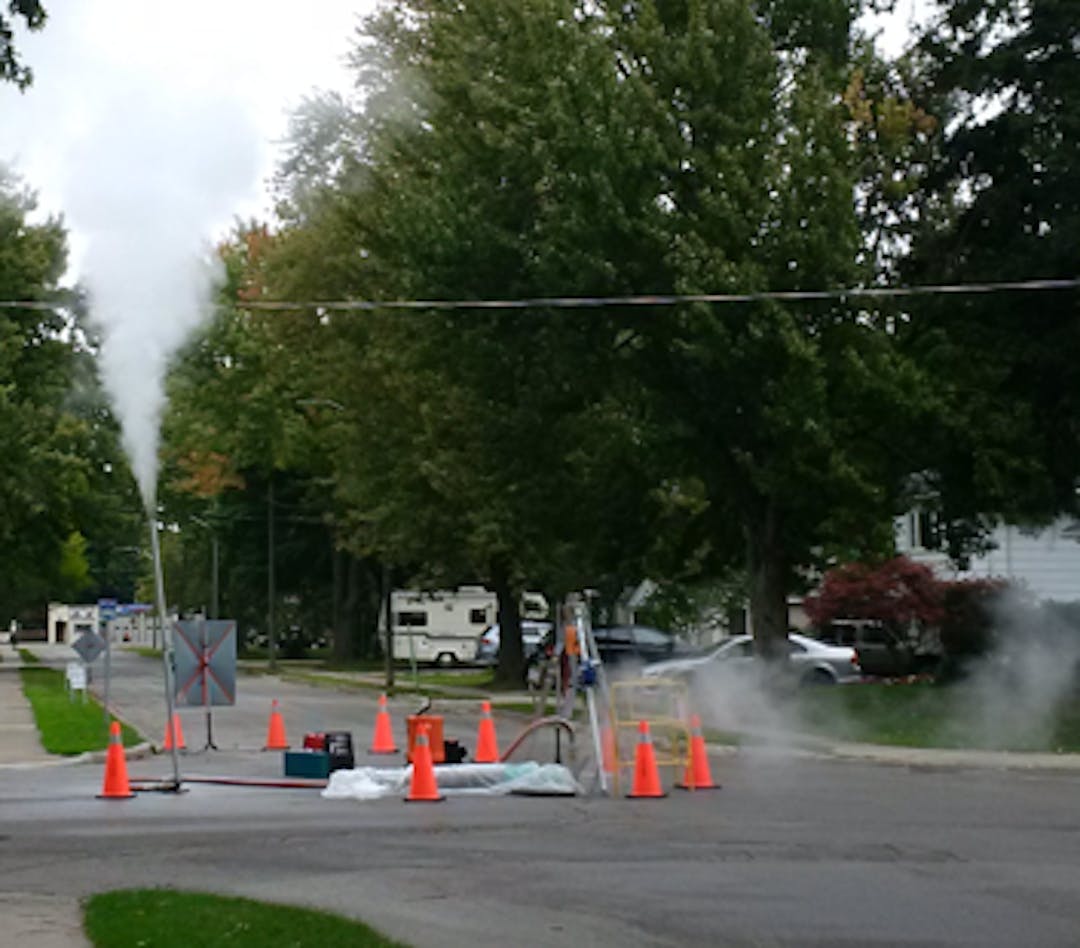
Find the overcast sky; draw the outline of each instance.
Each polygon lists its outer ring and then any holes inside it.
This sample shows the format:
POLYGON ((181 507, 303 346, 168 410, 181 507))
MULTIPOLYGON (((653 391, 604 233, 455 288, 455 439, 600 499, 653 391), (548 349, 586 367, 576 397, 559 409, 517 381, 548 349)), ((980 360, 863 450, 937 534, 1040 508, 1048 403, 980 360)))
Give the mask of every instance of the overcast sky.
MULTIPOLYGON (((375 0, 328 0, 304 6, 292 0, 191 0, 169 3, 146 0, 46 0, 49 22, 40 34, 17 30, 16 42, 35 73, 35 84, 25 93, 0 84, 0 162, 11 166, 38 194, 44 210, 65 212, 71 232, 74 270, 79 271, 85 242, 77 207, 88 203, 88 191, 134 177, 197 174, 208 180, 207 240, 221 236, 236 217, 268 214, 267 182, 276 161, 275 143, 284 136, 288 112, 316 89, 346 89, 351 81, 343 62, 359 17, 374 8, 375 0), (156 135, 156 147, 185 150, 167 169, 147 138, 156 135)), ((927 0, 900 0, 885 37, 888 47, 897 47, 904 23, 926 6, 927 0)), ((167 181, 149 180, 147 186, 167 185, 167 181)))
POLYGON ((45 208, 70 214, 74 197, 92 177, 107 187, 107 178, 144 174, 153 169, 135 167, 137 159, 154 159, 137 141, 139 126, 169 142, 172 149, 191 146, 192 165, 201 173, 219 177, 209 188, 220 203, 208 222, 218 237, 237 215, 255 214, 267 208, 265 184, 275 161, 274 143, 284 135, 288 112, 315 89, 346 89, 350 81, 343 62, 360 15, 373 9, 373 0, 324 0, 317 4, 299 4, 292 0, 187 0, 183 3, 146 0, 44 0, 50 18, 40 34, 17 30, 16 42, 35 75, 34 85, 25 93, 0 84, 0 161, 10 166, 38 193, 45 208), (216 148, 202 149, 194 140, 216 139, 216 148), (113 140, 116 148, 103 155, 102 140, 113 140))

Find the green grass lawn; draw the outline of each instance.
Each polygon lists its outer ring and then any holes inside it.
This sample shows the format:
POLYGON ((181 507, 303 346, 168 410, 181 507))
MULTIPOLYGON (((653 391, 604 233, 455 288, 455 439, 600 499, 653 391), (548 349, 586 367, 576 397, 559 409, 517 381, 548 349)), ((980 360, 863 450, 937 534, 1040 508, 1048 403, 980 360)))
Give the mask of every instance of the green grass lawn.
POLYGON ((339 916, 307 909, 245 899, 161 889, 118 890, 96 895, 86 901, 84 911, 86 933, 95 948, 187 948, 192 945, 208 948, 330 948, 407 948, 401 943, 387 938, 364 924, 339 916))
POLYGON ((1007 688, 978 690, 962 683, 946 685, 928 682, 905 684, 870 683, 833 688, 807 689, 797 696, 794 706, 801 727, 808 732, 847 741, 906 746, 1052 752, 1080 752, 1080 700, 1073 698, 1056 702, 1010 693, 1007 688))
MULTIPOLYGON (((109 734, 102 707, 98 701, 88 694, 68 693, 64 672, 38 665, 20 669, 24 693, 31 704, 43 746, 47 752, 60 755, 74 755, 89 751, 102 750, 108 746, 109 734)), ((122 740, 126 747, 141 742, 141 736, 126 725, 122 725, 122 740)))

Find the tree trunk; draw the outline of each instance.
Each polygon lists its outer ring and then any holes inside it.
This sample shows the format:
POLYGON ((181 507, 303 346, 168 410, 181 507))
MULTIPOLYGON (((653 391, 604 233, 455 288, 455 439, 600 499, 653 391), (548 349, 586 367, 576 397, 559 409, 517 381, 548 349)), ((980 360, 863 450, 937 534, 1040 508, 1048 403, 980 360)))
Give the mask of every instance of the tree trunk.
POLYGON ((524 662, 520 610, 520 591, 511 583, 508 570, 500 565, 492 569, 492 580, 497 599, 497 615, 500 631, 499 657, 496 672, 496 680, 509 686, 516 686, 521 684, 524 678, 524 662))
POLYGON ((373 659, 381 654, 381 644, 379 640, 379 619, 382 601, 379 573, 379 566, 370 559, 366 558, 358 562, 358 573, 357 580, 359 585, 358 628, 356 647, 357 654, 365 659, 373 659))
POLYGON ((780 516, 773 502, 767 500, 756 523, 746 524, 746 534, 750 603, 750 622, 754 638, 755 650, 759 657, 772 661, 786 658, 788 653, 785 643, 788 629, 787 594, 788 564, 782 538, 780 516))
POLYGON ((391 611, 393 572, 384 562, 381 573, 380 586, 381 610, 384 634, 385 685, 388 693, 393 694, 395 682, 395 670, 393 648, 393 619, 391 611))
POLYGON ((349 658, 350 644, 345 625, 344 614, 344 560, 346 555, 344 551, 335 549, 332 553, 332 615, 333 637, 333 655, 336 662, 344 662, 349 658))
POLYGON ((357 639, 357 632, 361 598, 360 581, 360 564, 357 558, 351 554, 347 554, 347 560, 345 574, 345 595, 342 608, 342 627, 346 643, 347 654, 351 656, 355 654, 357 639))

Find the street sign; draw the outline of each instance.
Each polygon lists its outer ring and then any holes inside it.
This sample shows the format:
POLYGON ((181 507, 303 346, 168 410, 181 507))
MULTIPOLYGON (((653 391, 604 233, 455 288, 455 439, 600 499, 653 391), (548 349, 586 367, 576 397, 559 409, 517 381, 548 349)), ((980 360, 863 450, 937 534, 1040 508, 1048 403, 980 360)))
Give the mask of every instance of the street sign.
POLYGON ((104 650, 106 646, 104 639, 94 631, 87 631, 72 643, 72 647, 84 662, 88 664, 93 662, 104 650))
POLYGON ((107 623, 116 617, 119 607, 118 600, 110 598, 103 598, 98 600, 99 619, 101 623, 107 623))
POLYGON ((87 687, 87 680, 86 667, 79 662, 67 662, 66 669, 66 680, 70 690, 86 691, 87 687))
POLYGON ((236 698, 236 622, 229 620, 200 620, 181 621, 174 623, 175 695, 178 702, 193 706, 234 705, 236 698))

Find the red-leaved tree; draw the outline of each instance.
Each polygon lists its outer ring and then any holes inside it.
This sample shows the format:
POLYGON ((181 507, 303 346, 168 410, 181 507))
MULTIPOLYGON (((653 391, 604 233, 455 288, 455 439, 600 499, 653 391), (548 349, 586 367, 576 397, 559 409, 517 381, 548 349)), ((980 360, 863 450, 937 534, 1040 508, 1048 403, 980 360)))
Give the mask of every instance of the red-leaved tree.
POLYGON ((824 625, 838 618, 874 619, 898 629, 907 627, 913 622, 926 626, 938 625, 945 619, 945 591, 948 584, 937 579, 930 567, 899 555, 879 565, 856 563, 839 566, 828 571, 818 592, 807 597, 803 605, 808 616, 815 625, 824 625))

